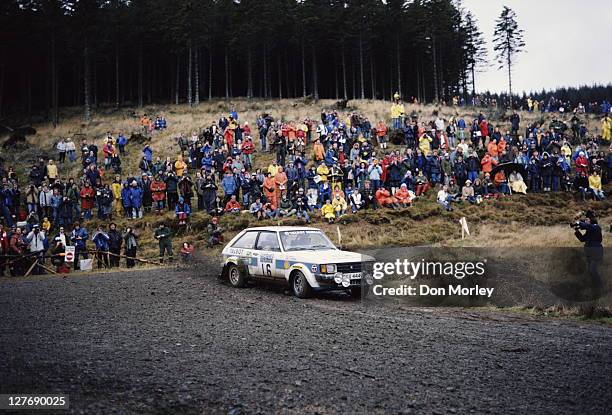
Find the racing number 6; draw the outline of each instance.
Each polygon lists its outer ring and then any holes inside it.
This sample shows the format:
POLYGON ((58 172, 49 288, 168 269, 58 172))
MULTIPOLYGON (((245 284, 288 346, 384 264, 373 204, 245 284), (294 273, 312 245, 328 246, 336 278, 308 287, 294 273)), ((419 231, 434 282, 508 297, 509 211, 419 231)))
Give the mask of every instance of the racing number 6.
POLYGON ((271 266, 268 262, 268 264, 263 264, 262 262, 261 266, 262 268, 262 274, 267 276, 271 276, 271 266))

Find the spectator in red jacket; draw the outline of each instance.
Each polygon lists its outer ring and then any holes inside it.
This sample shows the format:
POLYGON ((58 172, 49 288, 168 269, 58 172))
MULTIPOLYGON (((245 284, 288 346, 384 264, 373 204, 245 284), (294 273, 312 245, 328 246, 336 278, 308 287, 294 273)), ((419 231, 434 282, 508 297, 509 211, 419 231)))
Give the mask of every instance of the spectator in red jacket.
POLYGON ((578 156, 575 161, 576 171, 577 175, 583 174, 588 176, 588 170, 589 162, 585 155, 584 151, 580 151, 578 156))
POLYGON ((156 176, 156 178, 152 182, 150 186, 151 193, 155 210, 159 215, 163 211, 165 206, 166 192, 166 183, 162 180, 161 180, 160 176, 156 176))
POLYGON ((490 173, 492 170, 494 166, 498 164, 496 160, 488 153, 486 153, 481 161, 481 169, 483 173, 490 173))
POLYGON ((229 213, 240 213, 241 209, 241 207, 240 203, 236 200, 236 195, 232 195, 230 199, 227 203, 225 207, 225 211, 229 213))
POLYGON ((81 208, 84 219, 91 219, 92 215, 92 210, 94 206, 95 191, 91 186, 89 182, 87 181, 84 186, 80 191, 79 194, 81 202, 81 208))

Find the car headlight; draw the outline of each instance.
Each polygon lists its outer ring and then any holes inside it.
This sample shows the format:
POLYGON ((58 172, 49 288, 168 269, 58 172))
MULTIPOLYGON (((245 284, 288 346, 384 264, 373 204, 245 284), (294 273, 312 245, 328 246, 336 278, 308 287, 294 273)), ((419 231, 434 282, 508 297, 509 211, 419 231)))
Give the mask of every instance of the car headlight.
POLYGON ((334 264, 325 264, 320 267, 322 273, 332 274, 336 273, 337 269, 337 266, 334 264))
POLYGON ((342 283, 343 278, 341 273, 336 273, 334 276, 334 282, 336 282, 338 284, 342 283))

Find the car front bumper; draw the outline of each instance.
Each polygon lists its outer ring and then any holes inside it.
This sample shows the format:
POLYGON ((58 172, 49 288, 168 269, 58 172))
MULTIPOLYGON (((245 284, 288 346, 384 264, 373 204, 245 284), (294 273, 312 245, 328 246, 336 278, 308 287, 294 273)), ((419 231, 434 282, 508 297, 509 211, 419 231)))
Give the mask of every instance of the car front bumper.
POLYGON ((360 287, 362 282, 360 281, 362 280, 361 273, 355 273, 349 274, 350 283, 351 284, 347 287, 341 284, 343 283, 337 283, 334 279, 336 274, 324 274, 318 273, 314 275, 320 287, 312 289, 321 291, 328 290, 344 290, 349 289, 355 287, 360 287), (358 276, 352 274, 360 274, 358 276))

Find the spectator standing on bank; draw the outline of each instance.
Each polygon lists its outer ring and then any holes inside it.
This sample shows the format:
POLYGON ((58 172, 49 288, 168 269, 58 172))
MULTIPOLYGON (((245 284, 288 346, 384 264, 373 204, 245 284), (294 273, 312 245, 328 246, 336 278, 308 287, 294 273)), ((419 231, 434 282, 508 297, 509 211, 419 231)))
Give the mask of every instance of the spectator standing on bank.
POLYGON ((155 232, 154 236, 158 241, 159 245, 160 257, 160 262, 163 263, 164 261, 164 255, 167 254, 170 261, 172 261, 173 257, 172 243, 171 232, 169 228, 163 223, 161 223, 155 232))
POLYGON ((135 266, 135 260, 137 252, 138 242, 138 236, 134 233, 132 228, 128 227, 123 235, 124 247, 124 254, 126 257, 126 267, 131 268, 135 266))

